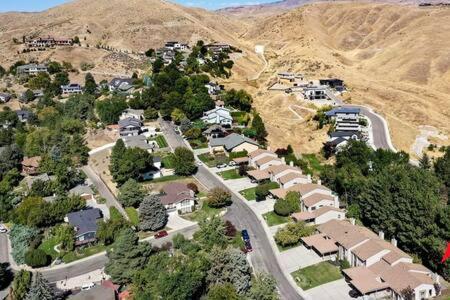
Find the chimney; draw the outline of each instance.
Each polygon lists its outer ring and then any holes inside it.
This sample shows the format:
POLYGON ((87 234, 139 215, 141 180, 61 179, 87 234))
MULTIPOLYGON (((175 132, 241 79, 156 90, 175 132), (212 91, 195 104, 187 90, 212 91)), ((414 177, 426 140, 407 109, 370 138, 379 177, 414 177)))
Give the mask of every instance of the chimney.
POLYGON ((290 161, 289 164, 289 166, 293 167, 294 166, 294 162, 292 161, 290 161))
POLYGON ((317 182, 318 185, 321 185, 322 183, 320 179, 318 179, 317 182))
POLYGON ((354 225, 355 225, 355 218, 351 218, 349 219, 351 224, 354 225))
POLYGON ((383 231, 379 231, 378 234, 379 238, 383 240, 384 240, 384 232, 383 231))
POLYGON ((285 157, 283 157, 281 158, 282 164, 286 164, 285 157))
POLYGON ((397 247, 397 240, 394 238, 391 239, 391 244, 396 247, 397 247))

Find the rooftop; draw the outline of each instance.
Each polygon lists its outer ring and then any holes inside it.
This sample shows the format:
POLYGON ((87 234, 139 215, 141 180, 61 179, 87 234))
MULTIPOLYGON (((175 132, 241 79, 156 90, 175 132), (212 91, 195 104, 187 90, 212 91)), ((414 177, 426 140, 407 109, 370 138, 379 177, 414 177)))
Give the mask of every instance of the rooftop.
POLYGON ((234 133, 222 138, 215 138, 210 141, 210 145, 211 147, 222 146, 228 151, 229 151, 238 146, 246 142, 254 145, 259 146, 257 142, 245 136, 234 133))
POLYGON ((170 183, 165 185, 163 188, 164 195, 161 198, 161 200, 162 204, 167 205, 177 203, 187 199, 193 199, 193 192, 188 188, 186 184, 180 183, 175 183, 177 182, 173 183, 170 183))
POLYGON ((82 235, 89 232, 97 232, 97 220, 103 217, 102 216, 100 209, 96 208, 89 208, 91 209, 82 210, 74 212, 67 214, 67 218, 70 225, 74 226, 76 229, 76 235, 82 235))

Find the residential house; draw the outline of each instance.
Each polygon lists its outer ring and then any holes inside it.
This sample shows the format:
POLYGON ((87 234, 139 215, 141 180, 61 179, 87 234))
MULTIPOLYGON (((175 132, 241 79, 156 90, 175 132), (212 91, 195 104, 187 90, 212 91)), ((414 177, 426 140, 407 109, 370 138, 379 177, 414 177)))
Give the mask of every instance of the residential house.
POLYGON ((281 159, 277 157, 267 156, 266 156, 254 161, 254 163, 255 167, 259 170, 265 170, 272 166, 283 165, 285 164, 284 158, 281 159))
POLYGON ((287 189, 295 185, 300 184, 305 184, 310 183, 312 182, 311 177, 310 175, 299 174, 298 172, 291 172, 286 175, 279 177, 276 181, 280 186, 282 188, 287 189))
POLYGON ((252 170, 247 172, 247 174, 253 183, 259 182, 268 181, 266 180, 277 182, 279 178, 292 172, 300 175, 302 174, 301 170, 295 167, 284 164, 276 164, 271 166, 264 170, 252 170))
POLYGON ((120 136, 135 136, 139 135, 142 131, 142 128, 143 124, 141 120, 131 117, 129 117, 118 121, 119 128, 119 132, 120 136))
POLYGON ((346 107, 339 107, 331 110, 325 113, 326 116, 333 119, 337 122, 354 123, 358 123, 360 119, 360 108, 346 107))
POLYGON ((46 73, 48 70, 46 65, 40 64, 25 64, 27 65, 18 66, 16 69, 16 74, 19 75, 25 75, 23 74, 31 75, 35 75, 39 73, 46 73))
POLYGON ((210 95, 217 95, 223 90, 223 86, 217 85, 219 84, 212 82, 210 82, 205 85, 206 89, 207 88, 209 96, 210 95))
POLYGON ((102 218, 102 214, 100 209, 96 208, 91 208, 84 210, 78 211, 67 214, 65 219, 70 225, 74 227, 75 231, 75 245, 77 246, 86 244, 94 242, 97 240, 96 236, 97 228, 98 228, 97 224, 98 220, 102 218))
POLYGON ((333 195, 331 190, 324 186, 318 183, 308 183, 306 184, 298 184, 290 187, 286 189, 281 188, 270 190, 270 192, 273 196, 274 198, 279 199, 284 199, 287 193, 291 191, 298 192, 301 194, 302 198, 305 198, 316 193, 327 195, 333 195))
POLYGON ((134 136, 127 136, 123 137, 123 139, 124 143, 127 148, 139 148, 147 151, 151 154, 157 146, 157 144, 153 141, 148 141, 146 137, 143 135, 136 135, 134 136))
POLYGON ((277 74, 279 80, 282 81, 287 81, 292 83, 298 81, 304 81, 304 76, 303 74, 287 72, 281 72, 277 74))
POLYGON ((324 85, 329 87, 338 91, 342 91, 345 89, 343 80, 335 78, 331 78, 331 79, 319 79, 320 85, 324 85))
POLYGON ((27 40, 26 43, 27 47, 32 48, 44 48, 56 46, 72 46, 74 41, 70 38, 56 38, 48 36, 49 37, 40 37, 32 39, 27 40))
POLYGON ((195 193, 190 189, 189 189, 187 185, 182 183, 169 183, 164 186, 162 192, 164 193, 161 197, 161 201, 168 211, 177 211, 183 213, 189 213, 193 211, 195 204, 195 193))
POLYGON ((171 50, 184 51, 189 49, 189 45, 185 43, 183 43, 176 41, 170 41, 166 42, 164 47, 171 50))
POLYGON ((54 175, 50 176, 46 173, 45 173, 34 176, 26 176, 24 180, 29 190, 30 189, 31 189, 33 185, 34 182, 38 181, 47 182, 55 180, 56 178, 54 175))
POLYGON ((131 118, 129 117, 134 118, 143 121, 144 119, 144 110, 140 109, 136 109, 126 108, 122 113, 120 117, 121 121, 122 119, 131 118))
POLYGON ((305 98, 305 99, 312 100, 322 100, 322 99, 326 100, 328 99, 327 92, 327 87, 325 86, 309 86, 303 88, 303 94, 305 98))
POLYGON ((163 166, 162 165, 162 161, 161 157, 155 156, 153 156, 153 165, 151 169, 146 171, 146 173, 142 174, 141 175, 144 180, 151 180, 162 177, 163 176, 162 171, 163 166))
POLYGON ((249 153, 256 150, 260 147, 257 142, 245 136, 233 133, 223 138, 212 138, 209 142, 209 147, 210 153, 221 152, 229 153, 230 152, 241 152, 245 150, 249 153))
POLYGON ((80 184, 69 190, 68 194, 71 195, 75 196, 79 196, 84 199, 87 200, 94 200, 94 196, 95 194, 94 192, 89 185, 85 184, 80 184))
POLYGON ((266 157, 278 158, 278 155, 275 153, 269 150, 263 149, 258 149, 248 154, 248 158, 249 166, 256 168, 256 161, 266 157))
POLYGON ((223 43, 212 43, 207 45, 206 44, 206 48, 210 51, 216 54, 222 52, 228 51, 231 50, 231 46, 229 44, 223 43))
POLYGON ((116 91, 119 92, 130 92, 130 91, 133 87, 134 80, 131 78, 113 78, 108 85, 109 91, 112 92, 116 91))
POLYGON ((294 221, 298 222, 302 221, 309 225, 317 225, 325 223, 331 220, 345 220, 345 211, 341 209, 334 207, 328 206, 324 206, 314 211, 303 211, 295 213, 291 215, 294 221))
POLYGON ((332 153, 338 152, 347 144, 349 140, 356 140, 358 141, 362 139, 362 135, 360 131, 353 131, 347 130, 345 131, 336 131, 329 133, 329 140, 324 144, 325 148, 326 151, 332 153))
POLYGON ((16 114, 19 120, 20 121, 24 123, 29 121, 27 120, 29 120, 32 113, 30 111, 24 110, 15 110, 16 114))
POLYGON ((209 139, 214 138, 219 138, 223 137, 227 135, 227 131, 220 125, 214 124, 204 131, 203 132, 202 134, 209 139))
POLYGON ((82 290, 82 291, 74 295, 69 296, 68 300, 116 300, 116 292, 112 289, 106 286, 102 285, 97 285, 87 290, 82 290))
POLYGON ((34 157, 24 157, 21 163, 22 167, 22 174, 27 175, 34 175, 38 173, 38 169, 40 165, 41 159, 41 157, 40 156, 36 156, 34 157))
POLYGON ((204 112, 204 116, 200 119, 207 124, 216 124, 224 126, 230 126, 232 125, 233 119, 231 116, 230 110, 226 108, 222 107, 217 107, 213 109, 206 112, 204 112))
POLYGON ((330 190, 327 190, 326 193, 320 192, 313 193, 302 197, 302 203, 301 207, 302 211, 312 212, 313 211, 318 209, 322 207, 332 207, 339 208, 339 201, 338 196, 333 194, 330 190))
POLYGON ((62 93, 63 96, 67 96, 75 94, 81 94, 83 91, 81 85, 74 83, 70 83, 72 84, 65 85, 61 85, 61 89, 62 93))
POLYGON ((347 281, 351 287, 364 297, 373 298, 389 298, 399 300, 405 299, 402 291, 409 287, 413 290, 413 300, 426 299, 436 296, 435 284, 439 284, 439 277, 423 266, 418 264, 413 264, 413 258, 398 248, 396 239, 392 238, 390 243, 384 240, 384 233, 380 231, 378 235, 363 226, 355 225, 354 220, 346 221, 334 219, 317 226, 318 234, 302 238, 303 244, 325 258, 335 257, 341 260, 347 260, 352 268, 343 270, 347 281))
POLYGON ((11 97, 12 96, 8 93, 0 93, 0 102, 5 103, 9 101, 10 101, 11 97))

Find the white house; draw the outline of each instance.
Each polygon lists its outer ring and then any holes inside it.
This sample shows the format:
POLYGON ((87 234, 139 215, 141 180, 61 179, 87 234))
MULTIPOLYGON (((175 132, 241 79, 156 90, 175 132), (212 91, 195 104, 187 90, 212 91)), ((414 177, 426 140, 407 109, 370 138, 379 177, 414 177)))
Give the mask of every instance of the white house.
POLYGON ((181 213, 189 213, 193 211, 195 206, 195 194, 186 184, 180 183, 169 183, 164 186, 162 190, 163 194, 160 199, 162 203, 168 211, 177 211, 181 213))
POLYGON ((119 118, 121 120, 129 118, 134 118, 143 121, 144 119, 144 110, 140 109, 134 109, 128 108, 124 110, 119 118))
POLYGON ((19 66, 16 68, 16 73, 19 75, 24 74, 35 75, 39 73, 43 73, 48 71, 47 66, 42 64, 29 64, 25 65, 19 66))
POLYGON ((61 85, 61 86, 62 95, 69 96, 67 95, 77 94, 81 94, 82 92, 82 88, 79 84, 73 83, 66 85, 61 85))
POLYGON ((233 121, 233 119, 231 116, 230 110, 226 108, 222 107, 217 107, 209 111, 205 112, 204 111, 204 116, 201 118, 205 123, 210 124, 216 124, 226 126, 231 126, 233 121))
POLYGON ((304 88, 303 87, 303 92, 305 99, 312 100, 328 99, 327 92, 327 87, 325 86, 309 86, 304 88))

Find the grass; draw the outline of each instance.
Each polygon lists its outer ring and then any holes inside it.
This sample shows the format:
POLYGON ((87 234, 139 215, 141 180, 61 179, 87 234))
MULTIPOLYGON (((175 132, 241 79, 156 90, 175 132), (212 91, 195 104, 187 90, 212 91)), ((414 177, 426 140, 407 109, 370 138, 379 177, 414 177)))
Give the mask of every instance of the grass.
POLYGON ((223 171, 218 173, 224 180, 228 180, 237 179, 243 178, 244 177, 240 175, 238 170, 236 169, 229 169, 231 170, 223 171))
POLYGON ((198 158, 209 167, 214 167, 218 164, 229 163, 229 159, 227 156, 223 155, 218 155, 216 156, 209 153, 204 153, 199 155, 198 154, 198 158))
POLYGON ((208 148, 208 144, 207 141, 203 141, 200 139, 193 139, 188 141, 191 146, 194 150, 197 149, 199 149, 208 148))
POLYGON ((168 144, 165 138, 162 134, 160 134, 150 140, 155 140, 159 147, 160 148, 164 148, 168 147, 168 144))
MULTIPOLYGON (((255 195, 256 187, 252 187, 241 191, 239 193, 247 200, 251 201, 256 199, 256 193, 255 195)), ((268 185, 269 185, 269 189, 274 189, 279 188, 279 184, 275 182, 269 182, 268 185)))
POLYGON ((170 181, 182 179, 187 177, 185 177, 176 175, 168 175, 170 176, 165 176, 158 178, 150 180, 144 181, 145 182, 157 183, 170 181))
POLYGON ((39 246, 38 248, 42 250, 48 255, 52 257, 52 260, 56 259, 59 255, 59 253, 54 250, 54 247, 59 243, 57 237, 54 237, 54 236, 44 240, 39 246))
POLYGON ((309 154, 303 154, 301 158, 307 162, 310 169, 315 175, 320 175, 324 168, 319 157, 316 154, 313 153, 309 154))
POLYGON ((111 207, 109 208, 110 216, 111 220, 119 220, 123 218, 122 214, 120 213, 116 207, 111 207))
POLYGON ((162 158, 162 164, 164 168, 169 169, 174 169, 173 157, 172 155, 168 155, 162 158))
POLYGON ((242 249, 245 248, 245 245, 243 240, 239 231, 237 231, 236 234, 237 235, 230 240, 230 245, 238 249, 242 249))
POLYGON ((198 210, 191 213, 181 216, 191 221, 198 221, 206 217, 207 218, 217 215, 222 211, 225 209, 221 208, 214 208, 210 207, 205 203, 203 201, 202 207, 198 210))
POLYGON ((320 263, 303 268, 296 271, 291 274, 296 282, 303 290, 307 290, 321 285, 330 282, 343 278, 341 273, 339 267, 335 266, 328 262, 320 262, 320 263))
POLYGON ((289 217, 281 216, 277 214, 273 211, 263 214, 263 218, 264 218, 269 227, 282 224, 287 223, 289 219, 289 217))
POLYGON ((133 207, 126 207, 125 210, 129 218, 132 225, 137 226, 139 223, 139 218, 138 211, 133 207))
POLYGON ((74 251, 70 252, 69 252, 62 257, 62 259, 64 263, 68 263, 87 257, 101 252, 106 250, 111 246, 106 246, 102 244, 98 244, 96 245, 84 248, 79 248, 74 251))
POLYGON ((236 112, 231 112, 231 115, 235 123, 237 123, 240 125, 247 125, 247 124, 249 120, 248 113, 243 111, 238 111, 236 112))

